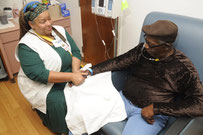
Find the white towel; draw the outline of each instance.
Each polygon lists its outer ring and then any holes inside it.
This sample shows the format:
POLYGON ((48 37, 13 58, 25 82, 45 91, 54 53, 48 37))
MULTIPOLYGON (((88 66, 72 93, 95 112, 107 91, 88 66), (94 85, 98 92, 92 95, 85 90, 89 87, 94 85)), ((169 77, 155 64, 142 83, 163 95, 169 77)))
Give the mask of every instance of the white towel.
POLYGON ((99 130, 101 127, 110 122, 115 122, 123 120, 126 118, 126 113, 123 101, 119 93, 113 85, 112 83, 111 76, 111 72, 104 72, 106 73, 101 73, 94 76, 88 77, 82 85, 78 86, 68 87, 67 85, 64 91, 67 105, 67 109, 66 122, 68 126, 68 127, 73 134, 74 135, 80 135, 84 133, 86 133, 90 134, 95 132, 99 130))

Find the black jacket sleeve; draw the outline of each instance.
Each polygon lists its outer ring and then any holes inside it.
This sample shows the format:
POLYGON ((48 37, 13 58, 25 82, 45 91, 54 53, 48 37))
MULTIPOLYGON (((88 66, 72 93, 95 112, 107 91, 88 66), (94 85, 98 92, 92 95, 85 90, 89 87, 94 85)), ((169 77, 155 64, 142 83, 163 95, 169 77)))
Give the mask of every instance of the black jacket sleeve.
POLYGON ((134 63, 139 59, 140 55, 140 51, 143 45, 144 44, 139 44, 139 45, 125 53, 121 55, 116 57, 103 62, 93 66, 92 68, 93 72, 93 74, 95 74, 108 71, 122 70, 127 69, 130 65, 134 63))

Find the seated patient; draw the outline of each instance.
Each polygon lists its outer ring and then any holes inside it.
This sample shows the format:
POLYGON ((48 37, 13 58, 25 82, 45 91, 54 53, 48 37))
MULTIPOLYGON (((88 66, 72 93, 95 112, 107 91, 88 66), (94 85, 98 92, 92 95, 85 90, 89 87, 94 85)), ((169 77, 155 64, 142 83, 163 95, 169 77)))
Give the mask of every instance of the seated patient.
POLYGON ((119 56, 96 65, 85 71, 92 75, 108 71, 123 70, 127 71, 130 75, 123 90, 120 93, 125 105, 128 119, 122 135, 156 135, 165 125, 168 119, 168 116, 188 116, 190 117, 203 116, 203 87, 196 69, 192 63, 184 53, 174 48, 172 43, 175 41, 178 31, 177 25, 168 20, 158 20, 152 24, 143 26, 142 30, 145 34, 145 43, 141 43, 137 46, 126 53, 119 56))
POLYGON ((42 120, 44 125, 46 126, 54 132, 59 133, 68 133, 68 129, 66 123, 65 118, 67 111, 67 106, 65 101, 64 90, 65 86, 67 82, 71 82, 75 85, 81 84, 86 79, 82 76, 88 74, 80 72, 80 63, 81 57, 80 52, 78 48, 73 40, 66 30, 62 27, 58 26, 52 26, 52 22, 48 10, 45 6, 38 2, 30 2, 21 10, 20 15, 19 24, 20 22, 20 40, 18 45, 16 49, 16 57, 20 62, 21 67, 18 76, 18 84, 21 91, 25 97, 32 105, 36 110, 42 120))

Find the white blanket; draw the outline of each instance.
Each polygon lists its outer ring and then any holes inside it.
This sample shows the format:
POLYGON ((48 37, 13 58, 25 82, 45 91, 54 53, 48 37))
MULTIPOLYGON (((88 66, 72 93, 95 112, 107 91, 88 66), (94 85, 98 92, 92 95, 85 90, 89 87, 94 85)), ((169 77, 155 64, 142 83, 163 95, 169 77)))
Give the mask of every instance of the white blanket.
POLYGON ((98 74, 94 76, 88 77, 82 85, 78 86, 68 87, 67 85, 64 91, 67 105, 67 109, 66 122, 68 126, 68 127, 73 134, 74 135, 80 135, 84 133, 86 133, 90 134, 99 130, 101 127, 110 122, 114 122, 124 120, 126 117, 126 113, 125 109, 124 104, 120 95, 114 86, 113 86, 111 78, 111 72, 107 72, 99 74, 98 74))

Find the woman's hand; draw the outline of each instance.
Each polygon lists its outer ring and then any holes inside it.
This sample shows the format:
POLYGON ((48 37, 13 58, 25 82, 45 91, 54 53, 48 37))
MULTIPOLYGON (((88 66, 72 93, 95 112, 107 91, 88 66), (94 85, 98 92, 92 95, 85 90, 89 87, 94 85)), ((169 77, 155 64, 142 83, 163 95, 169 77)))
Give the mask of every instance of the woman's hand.
POLYGON ((79 85, 84 82, 85 79, 88 74, 89 73, 77 72, 75 73, 71 72, 73 73, 69 72, 60 72, 50 71, 48 79, 48 82, 52 83, 56 83, 69 82, 69 84, 79 85))
POLYGON ((73 73, 72 76, 72 83, 75 85, 79 85, 83 83, 85 79, 88 74, 89 73, 81 72, 75 72, 77 73, 73 73))

